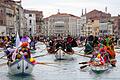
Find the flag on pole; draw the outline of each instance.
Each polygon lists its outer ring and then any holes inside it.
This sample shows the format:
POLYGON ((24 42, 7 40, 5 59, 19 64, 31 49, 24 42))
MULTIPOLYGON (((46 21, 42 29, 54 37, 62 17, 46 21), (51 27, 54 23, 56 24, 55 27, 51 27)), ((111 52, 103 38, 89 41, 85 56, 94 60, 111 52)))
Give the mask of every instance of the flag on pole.
POLYGON ((16 42, 16 48, 12 56, 12 60, 15 60, 17 54, 17 50, 21 43, 20 38, 18 34, 18 33, 17 31, 16 42))
POLYGON ((20 45, 21 41, 20 42, 20 38, 17 31, 16 42, 16 47, 17 49, 20 45))

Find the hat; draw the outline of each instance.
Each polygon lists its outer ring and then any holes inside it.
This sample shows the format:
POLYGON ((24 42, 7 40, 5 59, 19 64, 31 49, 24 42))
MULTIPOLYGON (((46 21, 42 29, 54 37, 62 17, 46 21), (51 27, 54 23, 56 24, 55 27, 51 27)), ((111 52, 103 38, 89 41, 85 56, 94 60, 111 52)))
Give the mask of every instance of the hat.
POLYGON ((23 42, 21 45, 21 47, 27 47, 28 46, 28 42, 23 42))

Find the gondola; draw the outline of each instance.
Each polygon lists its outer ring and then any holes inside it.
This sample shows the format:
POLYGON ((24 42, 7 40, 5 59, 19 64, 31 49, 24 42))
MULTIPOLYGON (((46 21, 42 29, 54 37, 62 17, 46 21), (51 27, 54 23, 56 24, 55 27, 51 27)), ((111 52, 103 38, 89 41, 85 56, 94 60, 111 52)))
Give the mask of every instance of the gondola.
POLYGON ((8 63, 9 73, 14 75, 21 74, 30 74, 33 70, 34 64, 33 64, 27 59, 23 56, 24 57, 22 57, 18 60, 16 60, 13 62, 8 63))

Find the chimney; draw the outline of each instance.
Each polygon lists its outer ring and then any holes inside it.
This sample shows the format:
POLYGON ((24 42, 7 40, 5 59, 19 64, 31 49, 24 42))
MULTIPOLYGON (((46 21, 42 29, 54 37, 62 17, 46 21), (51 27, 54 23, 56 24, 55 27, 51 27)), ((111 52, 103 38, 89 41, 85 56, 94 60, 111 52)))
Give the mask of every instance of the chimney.
POLYGON ((107 14, 107 7, 105 7, 105 11, 107 14))
POLYGON ((60 10, 58 8, 58 13, 56 14, 60 14, 60 10))
POLYGON ((83 12, 83 8, 82 11, 82 17, 84 15, 83 12))
POLYGON ((85 7, 85 15, 87 13, 87 9, 85 7))

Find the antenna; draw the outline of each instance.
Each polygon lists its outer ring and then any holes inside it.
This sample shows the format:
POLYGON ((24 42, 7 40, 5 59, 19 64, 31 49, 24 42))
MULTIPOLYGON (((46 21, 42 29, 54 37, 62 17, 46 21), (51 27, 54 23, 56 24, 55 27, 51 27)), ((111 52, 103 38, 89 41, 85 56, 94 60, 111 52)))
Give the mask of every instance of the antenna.
POLYGON ((82 17, 83 15, 83 8, 82 10, 82 17))
POLYGON ((85 7, 85 15, 87 13, 87 9, 85 7))
POLYGON ((105 8, 105 12, 107 13, 107 5, 105 8))
POLYGON ((58 14, 60 14, 60 10, 58 8, 58 14))

